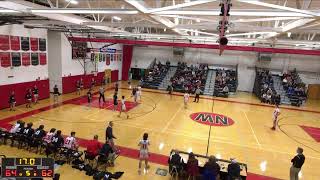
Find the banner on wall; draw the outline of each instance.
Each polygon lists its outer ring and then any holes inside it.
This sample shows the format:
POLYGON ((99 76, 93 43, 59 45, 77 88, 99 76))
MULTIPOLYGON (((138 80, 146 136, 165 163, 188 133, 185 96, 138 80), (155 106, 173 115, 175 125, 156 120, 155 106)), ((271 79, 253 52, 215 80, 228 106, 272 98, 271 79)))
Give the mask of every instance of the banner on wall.
POLYGON ((114 61, 114 54, 110 54, 110 61, 114 61))
POLYGON ((12 66, 17 67, 21 66, 21 56, 20 52, 12 52, 11 54, 12 66))
POLYGON ((101 53, 99 53, 99 62, 102 62, 103 60, 103 54, 101 53))
POLYGON ((29 66, 31 64, 30 61, 30 53, 22 53, 21 58, 22 56, 22 65, 25 66, 29 66))
POLYGON ((39 60, 38 53, 31 53, 31 63, 34 67, 35 66, 39 65, 39 60))
POLYGON ((118 60, 121 61, 122 61, 122 54, 119 54, 118 60))
POLYGON ((17 36, 10 36, 11 51, 12 50, 20 50, 20 38, 17 36))
POLYGON ((9 67, 11 66, 11 62, 10 53, 8 52, 0 52, 0 63, 2 67, 9 67))
POLYGON ((110 54, 106 54, 106 65, 110 65, 110 54))
POLYGON ((38 38, 30 38, 31 50, 34 51, 38 51, 39 46, 38 43, 39 43, 38 38))
POLYGON ((104 52, 102 55, 102 61, 105 62, 106 60, 106 54, 104 52))
POLYGON ((92 63, 95 59, 95 53, 91 53, 91 57, 90 55, 91 59, 92 63))
POLYGON ((39 53, 40 65, 46 65, 47 64, 47 60, 46 53, 39 53))
POLYGON ((20 37, 21 39, 21 49, 24 51, 29 51, 30 49, 30 38, 28 37, 20 37))
POLYGON ((9 35, 0 35, 0 50, 5 50, 5 51, 10 49, 9 42, 9 35))
POLYGON ((39 50, 42 51, 46 51, 46 39, 42 38, 39 38, 39 50))
POLYGON ((114 60, 117 61, 118 61, 118 54, 114 54, 114 60))
POLYGON ((95 53, 95 62, 98 62, 99 60, 99 53, 95 53))

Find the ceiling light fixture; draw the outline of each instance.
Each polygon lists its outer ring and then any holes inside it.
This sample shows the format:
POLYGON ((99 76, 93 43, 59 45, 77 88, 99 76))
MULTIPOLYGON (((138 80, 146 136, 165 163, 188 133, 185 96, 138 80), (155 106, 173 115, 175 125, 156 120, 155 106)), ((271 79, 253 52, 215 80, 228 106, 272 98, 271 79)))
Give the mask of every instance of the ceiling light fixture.
POLYGON ((290 37, 291 37, 291 32, 287 32, 287 36, 290 37))
POLYGON ((119 21, 123 20, 121 18, 117 16, 115 16, 111 17, 115 20, 119 21))
POLYGON ((78 1, 76 0, 64 0, 67 2, 72 4, 76 4, 74 5, 78 4, 78 1))
POLYGON ((166 28, 164 28, 164 32, 166 32, 166 28))

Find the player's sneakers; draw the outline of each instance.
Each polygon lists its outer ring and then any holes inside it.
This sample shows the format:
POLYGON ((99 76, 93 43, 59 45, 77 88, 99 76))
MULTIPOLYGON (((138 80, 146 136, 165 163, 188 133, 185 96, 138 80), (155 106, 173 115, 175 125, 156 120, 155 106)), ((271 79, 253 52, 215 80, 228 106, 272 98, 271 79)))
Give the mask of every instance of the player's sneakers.
POLYGON ((271 127, 271 130, 276 130, 275 127, 271 127))
POLYGON ((129 115, 127 115, 127 120, 129 117, 129 115))

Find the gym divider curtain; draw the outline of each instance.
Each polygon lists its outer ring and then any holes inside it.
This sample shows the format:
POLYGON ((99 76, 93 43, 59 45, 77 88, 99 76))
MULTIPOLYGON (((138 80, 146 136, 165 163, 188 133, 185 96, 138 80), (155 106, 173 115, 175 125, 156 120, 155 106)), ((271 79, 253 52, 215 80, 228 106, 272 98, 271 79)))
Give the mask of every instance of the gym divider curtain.
POLYGON ((133 50, 133 46, 131 45, 123 45, 123 53, 122 70, 122 80, 123 80, 127 81, 129 77, 129 72, 132 60, 133 50))

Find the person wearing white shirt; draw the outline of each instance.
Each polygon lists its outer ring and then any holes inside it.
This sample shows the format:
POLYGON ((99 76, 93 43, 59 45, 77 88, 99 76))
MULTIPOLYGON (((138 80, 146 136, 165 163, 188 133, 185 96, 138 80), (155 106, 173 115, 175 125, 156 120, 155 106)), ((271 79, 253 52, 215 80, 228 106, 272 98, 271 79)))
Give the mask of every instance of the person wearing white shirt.
POLYGON ((184 98, 184 106, 186 110, 187 108, 187 104, 190 96, 187 91, 186 93, 185 91, 184 98))
POLYGON ((150 143, 148 139, 148 133, 144 133, 143 138, 144 139, 140 140, 138 146, 140 146, 139 155, 139 169, 138 171, 140 175, 141 171, 142 161, 145 161, 145 169, 149 169, 148 161, 149 155, 149 151, 148 146, 149 148, 150 143))
POLYGON ((276 107, 273 113, 273 127, 271 128, 272 130, 276 130, 276 129, 278 118, 280 114, 280 110, 278 105, 274 106, 276 107))

